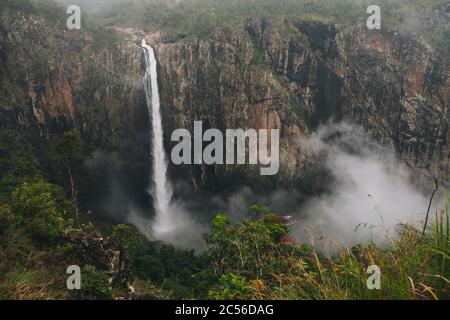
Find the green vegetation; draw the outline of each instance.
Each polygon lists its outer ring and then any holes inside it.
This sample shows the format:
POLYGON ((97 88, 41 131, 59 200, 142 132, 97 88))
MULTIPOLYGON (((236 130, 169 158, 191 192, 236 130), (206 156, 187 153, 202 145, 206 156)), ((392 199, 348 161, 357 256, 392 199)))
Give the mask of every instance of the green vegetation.
POLYGON ((51 242, 60 238, 64 235, 64 231, 68 229, 71 224, 69 217, 69 213, 74 210, 72 204, 65 198, 62 188, 42 181, 30 184, 26 182, 23 183, 14 190, 11 195, 11 208, 14 215, 14 228, 23 228, 23 230, 39 243, 51 242))
MULTIPOLYGON (((211 36, 218 28, 233 28, 240 25, 248 19, 257 18, 269 18, 273 20, 296 19, 311 20, 347 26, 365 22, 368 16, 365 9, 374 2, 367 0, 356 1, 352 0, 340 0, 336 1, 320 0, 239 0, 232 1, 212 0, 184 0, 179 2, 163 0, 122 0, 114 1, 96 12, 85 13, 85 26, 96 33, 96 40, 102 43, 106 43, 117 40, 114 34, 98 28, 102 26, 115 26, 119 27, 128 26, 144 28, 148 31, 162 31, 185 38, 189 36, 204 38, 211 36)), ((450 52, 448 25, 442 21, 437 21, 434 12, 437 7, 448 4, 447 0, 381 0, 376 3, 382 8, 382 25, 421 34, 431 41, 439 48, 445 52, 450 52)), ((30 14, 38 14, 47 18, 64 22, 66 15, 63 7, 55 5, 55 0, 3 0, 0 4, 0 9, 4 8, 18 10, 30 14)))
POLYGON ((50 0, 2 0, 0 4, 0 10, 3 9, 17 10, 27 14, 33 14, 41 16, 52 21, 65 21, 65 10, 61 7, 57 6, 54 1, 50 0))
POLYGON ((84 194, 86 185, 78 182, 87 179, 83 164, 90 149, 81 139, 76 131, 70 131, 61 136, 50 139, 46 151, 46 158, 39 157, 40 152, 32 147, 24 135, 12 130, 0 129, 0 136, 0 227, 0 299, 110 299, 119 295, 118 284, 109 283, 110 272, 102 261, 96 261, 95 250, 104 250, 99 247, 91 247, 87 251, 80 242, 74 241, 69 235, 71 231, 79 229, 86 239, 93 239, 94 244, 103 234, 106 241, 105 250, 113 250, 122 251, 130 262, 133 282, 139 298, 195 297, 191 277, 195 271, 202 268, 203 259, 195 256, 192 251, 179 251, 169 246, 157 247, 151 243, 134 227, 122 225, 104 227, 105 231, 101 231, 82 209, 78 212, 75 194, 84 194), (66 289, 66 268, 74 264, 82 267, 82 291, 73 292, 66 289), (47 179, 51 179, 59 184, 50 183, 47 179))
MULTIPOLYGON (((111 8, 100 14, 100 19, 104 25, 128 26, 145 27, 149 30, 162 30, 171 33, 207 37, 219 27, 233 27, 239 25, 248 18, 267 18, 278 19, 289 18, 314 20, 345 25, 352 25, 365 22, 368 16, 366 12, 367 7, 375 3, 368 0, 357 1, 351 0, 340 0, 336 1, 322 0, 245 0, 233 1, 211 0, 188 0, 177 2, 161 0, 130 0, 118 2, 111 8)), ((381 0, 376 3, 382 8, 382 19, 384 25, 401 29, 414 28, 414 32, 418 32, 434 38, 440 42, 445 35, 445 26, 439 25, 431 27, 427 21, 437 6, 447 4, 447 0, 430 0, 426 1, 418 0, 381 0), (437 35, 436 30, 444 30, 437 35)))
POLYGON ((99 299, 103 300, 112 299, 113 295, 113 292, 108 280, 109 277, 106 271, 98 270, 94 267, 90 265, 83 266, 82 274, 83 278, 83 284, 78 298, 90 300, 95 299, 99 299))
MULTIPOLYGON (((194 0, 182 1, 176 4, 166 1, 154 0, 122 1, 103 15, 104 24, 146 26, 150 29, 161 29, 173 32, 183 32, 187 34, 194 34, 199 36, 208 35, 218 27, 232 27, 248 18, 258 18, 265 17, 269 18, 292 17, 298 18, 307 17, 319 19, 326 21, 333 19, 337 21, 346 21, 355 19, 358 15, 353 1, 336 1, 332 2, 323 0, 314 1, 306 0, 284 0, 280 1, 266 0, 225 1, 215 0, 194 0)), ((362 7, 364 15, 366 6, 362 7)))
POLYGON ((3 0, 1 3, 0 8, 6 8, 10 9, 24 11, 22 12, 28 13, 33 12, 34 7, 32 2, 29 0, 3 0))
POLYGON ((388 249, 378 248, 373 244, 362 244, 352 248, 335 248, 336 252, 331 255, 325 251, 317 252, 312 245, 297 244, 286 236, 287 229, 274 221, 275 215, 265 212, 260 219, 251 219, 237 226, 223 223, 224 217, 219 215, 213 222, 213 232, 206 236, 209 247, 208 254, 218 281, 209 291, 208 297, 214 299, 450 299, 449 283, 450 269, 449 212, 443 211, 435 216, 435 222, 423 238, 419 229, 409 225, 399 225, 396 236, 388 249), (368 290, 366 269, 370 265, 377 265, 382 269, 381 290, 368 290))

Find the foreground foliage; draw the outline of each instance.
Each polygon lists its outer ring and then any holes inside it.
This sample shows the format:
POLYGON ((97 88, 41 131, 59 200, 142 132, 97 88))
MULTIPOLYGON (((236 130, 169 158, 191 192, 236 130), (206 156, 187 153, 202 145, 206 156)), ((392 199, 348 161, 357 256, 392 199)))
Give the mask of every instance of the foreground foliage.
MULTIPOLYGON (((311 245, 283 243, 283 238, 273 237, 272 231, 277 224, 268 224, 263 220, 247 221, 238 226, 228 226, 221 228, 213 228, 213 232, 207 236, 212 266, 220 281, 209 292, 209 297, 215 299, 405 299, 450 299, 450 258, 449 215, 447 210, 436 214, 434 225, 428 229, 424 237, 419 229, 409 225, 399 225, 395 236, 391 238, 389 247, 384 249, 371 244, 363 244, 350 248, 341 248, 336 244, 316 252, 317 242, 311 238, 311 245), (372 265, 377 265, 381 270, 381 290, 369 290, 367 286, 368 275, 365 270, 372 265), (332 250, 332 254, 326 251, 332 250)), ((219 216, 215 219, 223 222, 223 217, 219 216)))

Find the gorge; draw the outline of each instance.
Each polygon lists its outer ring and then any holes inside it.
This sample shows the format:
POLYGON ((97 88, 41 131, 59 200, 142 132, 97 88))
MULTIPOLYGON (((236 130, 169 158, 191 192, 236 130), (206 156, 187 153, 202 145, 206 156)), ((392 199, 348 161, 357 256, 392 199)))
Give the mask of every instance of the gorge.
POLYGON ((96 3, 84 0, 40 0, 3 0, 0 4, 0 299, 311 299, 380 298, 425 299, 448 298, 449 227, 446 190, 449 186, 450 152, 450 4, 445 1, 380 0, 381 28, 368 28, 365 0, 283 0, 282 7, 277 0, 222 1, 218 0, 107 0, 96 3), (379 291, 368 291, 365 285, 368 265, 382 266, 383 283, 379 291), (65 286, 67 266, 75 266, 83 278, 80 290, 68 291, 65 286), (79 4, 82 12, 80 29, 68 29, 66 5, 79 4))

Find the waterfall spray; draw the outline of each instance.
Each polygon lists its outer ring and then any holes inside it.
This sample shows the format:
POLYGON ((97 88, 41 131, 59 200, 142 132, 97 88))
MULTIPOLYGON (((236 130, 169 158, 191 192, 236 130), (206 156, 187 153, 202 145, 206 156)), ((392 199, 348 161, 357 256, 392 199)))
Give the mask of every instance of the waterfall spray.
POLYGON ((163 131, 160 108, 160 101, 157 77, 157 64, 153 48, 147 45, 144 38, 142 41, 142 47, 144 51, 146 64, 146 72, 144 78, 144 85, 146 96, 147 104, 152 125, 152 157, 153 161, 152 170, 152 195, 154 202, 154 206, 156 215, 153 226, 153 233, 156 238, 172 231, 173 222, 170 204, 173 193, 172 188, 167 177, 167 162, 163 142, 163 131))

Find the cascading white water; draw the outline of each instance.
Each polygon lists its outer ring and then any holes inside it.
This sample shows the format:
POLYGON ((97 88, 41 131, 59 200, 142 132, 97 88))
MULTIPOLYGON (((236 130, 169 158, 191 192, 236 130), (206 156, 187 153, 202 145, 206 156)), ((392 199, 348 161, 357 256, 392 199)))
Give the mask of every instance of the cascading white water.
POLYGON ((172 188, 167 177, 167 162, 163 142, 163 130, 160 109, 160 101, 157 77, 157 63, 153 48, 147 45, 145 39, 142 39, 142 47, 145 53, 146 67, 146 72, 144 78, 144 85, 149 113, 152 126, 152 155, 153 161, 152 170, 153 182, 152 195, 154 202, 155 211, 156 215, 153 227, 154 236, 157 237, 168 233, 172 230, 173 222, 171 215, 171 209, 170 204, 173 194, 172 188))

